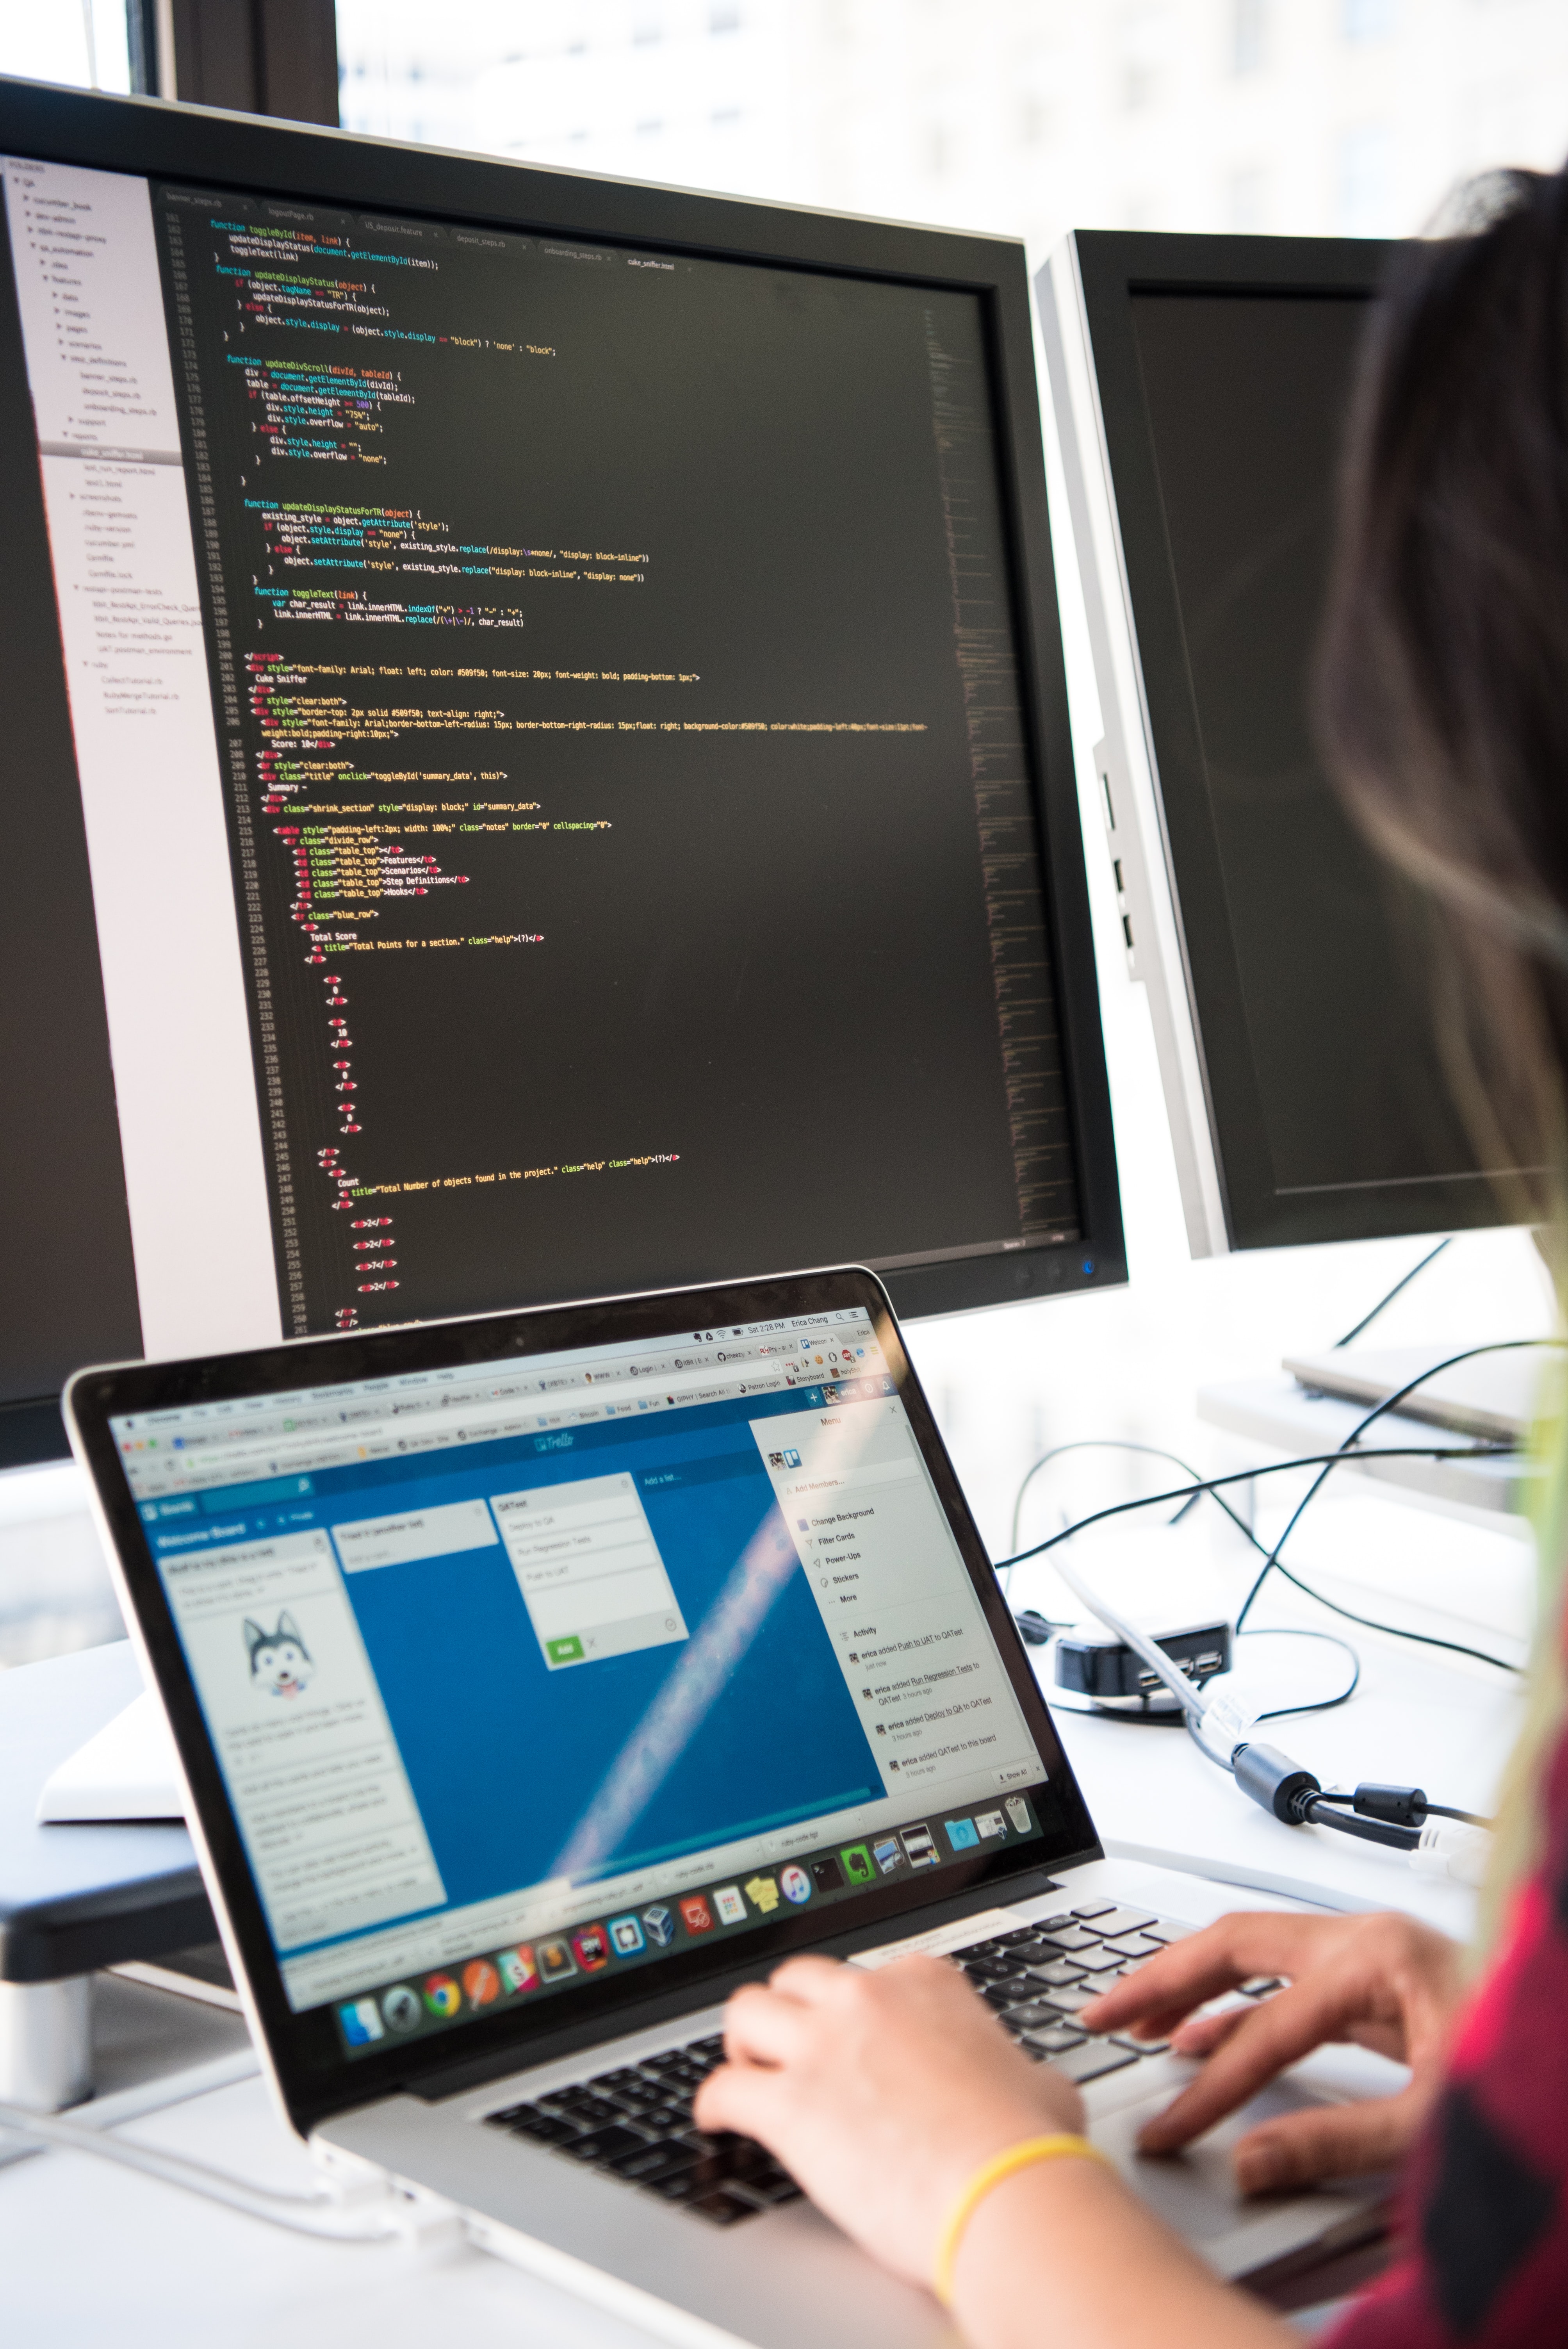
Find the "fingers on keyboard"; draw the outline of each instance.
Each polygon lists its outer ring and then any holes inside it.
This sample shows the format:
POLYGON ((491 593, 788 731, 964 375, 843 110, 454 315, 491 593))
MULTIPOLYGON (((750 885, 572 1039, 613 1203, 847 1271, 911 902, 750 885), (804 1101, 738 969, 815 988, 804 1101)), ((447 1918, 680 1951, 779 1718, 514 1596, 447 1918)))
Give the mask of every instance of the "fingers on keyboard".
POLYGON ((744 2137, 703 2136, 692 2124, 691 2106, 696 2085, 723 2057, 722 2037, 716 2035, 652 2058, 643 2065, 621 2067, 485 2116, 486 2123, 693 2212, 707 2223, 726 2228, 799 2196, 799 2188, 765 2148, 744 2137))

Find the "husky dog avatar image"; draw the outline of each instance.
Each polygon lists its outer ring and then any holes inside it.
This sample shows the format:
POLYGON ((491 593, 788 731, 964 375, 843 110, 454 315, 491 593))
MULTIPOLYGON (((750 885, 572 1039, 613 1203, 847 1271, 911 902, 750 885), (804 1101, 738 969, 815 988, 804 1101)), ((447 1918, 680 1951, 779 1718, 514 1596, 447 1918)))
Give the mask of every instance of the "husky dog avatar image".
POLYGON ((280 1614, 275 1630, 270 1632, 248 1618, 242 1627, 249 1654, 253 1687, 284 1699, 295 1698, 307 1688, 314 1672, 313 1661, 293 1617, 286 1611, 280 1614))

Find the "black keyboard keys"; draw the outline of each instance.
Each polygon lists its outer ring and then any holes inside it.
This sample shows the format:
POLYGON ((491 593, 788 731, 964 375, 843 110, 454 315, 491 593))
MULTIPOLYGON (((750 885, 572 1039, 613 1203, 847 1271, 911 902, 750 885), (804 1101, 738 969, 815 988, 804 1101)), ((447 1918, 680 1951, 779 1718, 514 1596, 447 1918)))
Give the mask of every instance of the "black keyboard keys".
POLYGON ((573 2125, 558 2115, 548 2114, 531 2105, 511 2108, 508 2113, 489 2116, 491 2126, 505 2127, 511 2133, 542 2145, 556 2147, 568 2143, 580 2134, 573 2125))
POLYGON ((691 2175, 699 2158, 693 2147, 680 2142, 645 2142, 612 2158, 608 2166, 617 2174, 639 2185, 657 2187, 669 2178, 691 2175))
POLYGON ((755 2214, 758 2206, 731 2191, 722 2190, 715 2193, 692 2199, 686 2206, 709 2221, 723 2226, 728 2226, 755 2214))
POLYGON ((556 2149, 581 2162, 595 2167, 607 2167, 618 2157, 632 2153, 645 2147, 649 2142, 630 2127, 614 2126, 593 2129, 561 2143, 556 2149))

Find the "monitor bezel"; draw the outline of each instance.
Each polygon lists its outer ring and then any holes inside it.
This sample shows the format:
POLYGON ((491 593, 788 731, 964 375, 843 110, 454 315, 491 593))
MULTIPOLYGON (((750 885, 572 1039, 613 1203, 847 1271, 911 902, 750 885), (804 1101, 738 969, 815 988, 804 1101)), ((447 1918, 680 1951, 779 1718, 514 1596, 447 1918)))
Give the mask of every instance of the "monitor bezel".
MULTIPOLYGON (((1070 1244, 1022 1246, 883 1271, 892 1296, 905 1316, 933 1315, 1125 1282, 1127 1268, 1053 563, 1027 273, 1021 242, 603 178, 142 98, 106 98, 0 78, 0 152, 211 188, 585 238, 941 287, 979 298, 993 368, 995 431, 1019 636, 1021 693, 1028 737, 1082 1231, 1070 1244)), ((15 1431, 5 1458, 38 1457, 50 1398, 46 1392, 0 1409, 0 1425, 15 1431)))
POLYGON ((880 1280, 859 1268, 655 1293, 286 1343, 227 1356, 83 1370, 68 1383, 64 1402, 74 1449, 92 1484, 95 1506, 144 1671, 161 1697, 194 1810, 190 1821, 225 1946, 285 2110, 302 2135, 326 2115, 401 2092, 429 2095, 540 2063, 721 2002, 740 1981, 757 1978, 794 1949, 847 1951, 898 1938, 900 1920, 918 1930, 940 1918, 1022 1899, 1050 1885, 1050 1871, 1102 1856, 1094 1826, 880 1280), (949 1859, 935 1881, 921 1877, 833 1903, 830 1932, 810 1909, 622 1976, 602 1976, 582 1990, 555 1992, 543 2009, 511 2008, 351 2060, 335 2044, 327 2004, 296 2016, 288 2005, 263 1911, 169 1600, 109 1423, 125 1416, 368 1378, 379 1379, 609 1343, 624 1346, 698 1327, 857 1309, 870 1313, 980 1604, 1060 1806, 1061 1830, 973 1860, 949 1859))
MULTIPOLYGON (((1204 1100, 1189 1105, 1211 1151, 1229 1247, 1239 1249, 1400 1236, 1491 1225, 1507 1219, 1493 1182, 1482 1173, 1412 1188, 1372 1186, 1284 1197, 1276 1192, 1233 938, 1222 861, 1136 336, 1134 304, 1140 295, 1217 295, 1375 300, 1398 245, 1380 240, 1075 231, 1072 241, 1124 576, 1099 585, 1108 605, 1121 596, 1147 730, 1161 840, 1141 843, 1145 860, 1164 864, 1183 967, 1147 975, 1166 989, 1174 1016, 1190 1019, 1204 1100)), ((1143 928, 1139 954, 1159 956, 1159 938, 1143 928)))

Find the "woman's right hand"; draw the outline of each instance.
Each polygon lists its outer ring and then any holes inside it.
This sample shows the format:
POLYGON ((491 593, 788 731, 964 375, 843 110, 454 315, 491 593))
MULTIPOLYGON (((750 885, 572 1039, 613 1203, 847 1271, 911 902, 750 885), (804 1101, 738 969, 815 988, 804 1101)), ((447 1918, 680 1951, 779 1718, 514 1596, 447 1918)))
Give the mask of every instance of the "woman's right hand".
POLYGON ((1324 2043, 1354 2041, 1409 2066, 1410 2083, 1395 2096, 1349 2104, 1313 2106, 1265 2121, 1239 2140, 1233 2158, 1238 2184, 1249 2194, 1300 2188, 1325 2178, 1391 2168, 1403 2157, 1432 2103, 1463 1985, 1459 1945, 1407 1917, 1384 1913, 1336 1919, 1256 1911, 1232 1915, 1151 1957, 1081 2013, 1078 2020, 1092 2032, 1170 2039, 1176 2054, 1205 2058, 1202 2070, 1140 2134, 1141 2151, 1171 2153, 1205 2132, 1291 2064, 1324 2043), (1270 1997, 1208 2016, 1194 2010, 1260 1975, 1283 1977, 1289 1986, 1270 1997))

